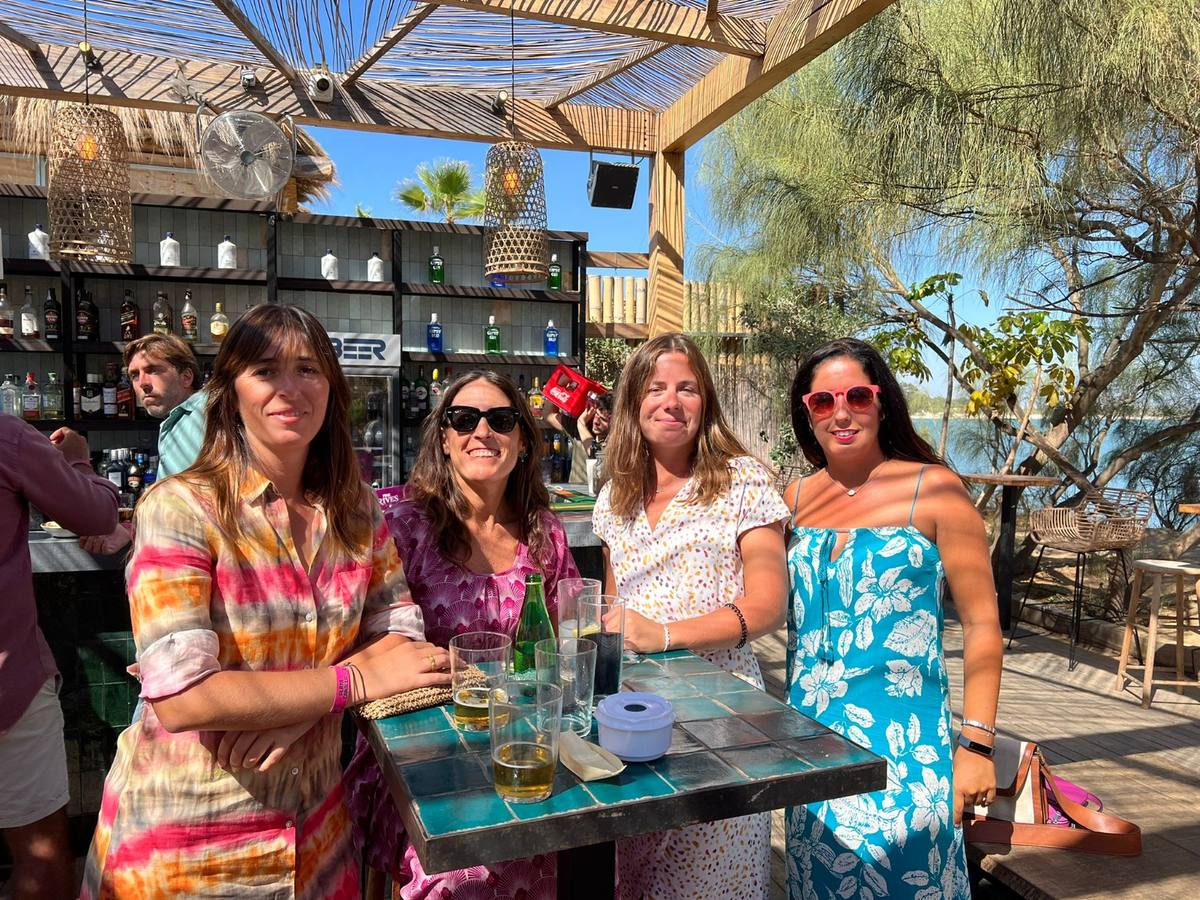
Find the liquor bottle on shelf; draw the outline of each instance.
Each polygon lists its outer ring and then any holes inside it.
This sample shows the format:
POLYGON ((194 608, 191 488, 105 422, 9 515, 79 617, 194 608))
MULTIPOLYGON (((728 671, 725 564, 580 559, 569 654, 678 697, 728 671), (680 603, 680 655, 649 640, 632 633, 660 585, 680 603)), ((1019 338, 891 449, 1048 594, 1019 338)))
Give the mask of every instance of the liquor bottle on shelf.
POLYGON ((322 277, 333 282, 339 279, 339 271, 338 258, 333 253, 332 248, 327 248, 326 254, 321 259, 320 264, 322 277))
POLYGON ((121 420, 132 421, 135 417, 136 407, 133 387, 129 377, 128 368, 122 367, 116 390, 116 417, 121 420))
POLYGON ((132 289, 126 288, 121 302, 119 314, 121 340, 126 343, 135 340, 140 336, 140 310, 134 297, 132 289))
POLYGON ((553 253, 548 267, 547 290, 562 290, 562 267, 558 262, 558 257, 557 253, 553 253))
POLYGON ((554 483, 560 483, 567 480, 563 475, 563 468, 562 463, 564 456, 564 444, 561 434, 556 432, 552 440, 551 457, 551 481, 554 483))
POLYGON ((518 624, 513 645, 514 672, 518 675, 531 672, 535 667, 535 644, 541 640, 554 638, 554 631, 545 602, 542 575, 538 573, 531 573, 525 577, 525 592, 518 624))
POLYGON ((10 338, 14 337, 14 332, 15 314, 12 306, 8 301, 5 287, 0 284, 0 338, 10 338))
POLYGON ((231 239, 231 235, 225 234, 223 240, 217 245, 217 267, 220 269, 233 269, 237 268, 237 247, 231 239))
POLYGON ((104 380, 102 386, 102 405, 104 418, 116 419, 117 415, 117 387, 116 364, 110 362, 105 364, 104 380))
POLYGON ((27 420, 39 420, 42 416, 41 393, 33 372, 29 371, 26 376, 24 389, 22 395, 22 417, 27 420))
POLYGON ((123 490, 125 485, 125 467, 123 459, 124 450, 114 449, 109 452, 109 459, 106 465, 104 474, 107 479, 117 487, 118 491, 123 490))
POLYGON ((380 283, 386 281, 384 261, 376 251, 367 261, 367 279, 369 282, 380 283))
POLYGON ((528 400, 531 413, 535 419, 542 419, 543 415, 544 397, 539 385, 539 380, 537 376, 533 377, 533 386, 528 396, 528 400))
POLYGON ((443 352, 443 327, 438 320, 438 313, 431 313, 431 318, 426 328, 427 336, 427 351, 431 353, 439 353, 443 352))
POLYGON ((215 310, 210 318, 209 329, 210 335, 213 343, 220 344, 227 334, 229 327, 229 321, 227 315, 223 312, 221 301, 215 304, 215 310))
POLYGON ((500 272, 492 273, 488 278, 488 283, 490 287, 497 288, 502 288, 506 287, 506 279, 504 274, 500 272))
POLYGON ((189 343, 195 343, 199 337, 198 315, 195 307, 192 302, 191 290, 185 290, 184 301, 180 320, 182 338, 189 343))
POLYGON ((82 385, 77 377, 73 376, 72 391, 72 403, 73 415, 76 421, 83 419, 82 406, 82 385))
POLYGON ((414 402, 417 423, 423 421, 429 413, 430 407, 429 387, 423 372, 423 366, 419 366, 417 377, 413 385, 412 393, 414 402))
POLYGON ((170 304, 165 291, 158 291, 152 309, 152 325, 154 333, 163 334, 171 334, 173 330, 173 310, 170 304))
POLYGON ((86 382, 82 389, 81 396, 81 417, 91 419, 103 418, 103 400, 99 373, 87 373, 86 382))
POLYGON ((526 386, 526 377, 524 372, 518 374, 518 391, 522 399, 526 400, 528 403, 528 390, 526 386))
POLYGON ((151 454, 144 468, 143 477, 143 491, 156 481, 159 462, 159 457, 155 454, 151 454))
POLYGON ((95 342, 99 340, 99 311, 92 298, 91 293, 79 290, 76 296, 76 340, 80 342, 95 342))
POLYGON ((435 367, 432 372, 429 388, 429 405, 431 410, 436 409, 440 401, 444 383, 439 380, 439 370, 435 367))
POLYGON ((430 283, 439 285, 444 284, 445 272, 444 260, 441 256, 439 246, 434 245, 432 254, 428 260, 428 275, 430 283))
POLYGON ((39 340, 42 334, 40 318, 34 302, 31 286, 26 285, 24 291, 24 303, 20 311, 19 320, 19 334, 22 339, 39 340))
POLYGON ((559 332, 551 318, 548 322, 544 332, 544 340, 543 345, 545 356, 557 357, 559 354, 559 332))
POLYGON ((28 233, 28 259, 50 261, 49 246, 49 236, 42 228, 41 224, 37 223, 32 231, 28 233))
POLYGON ((0 413, 20 416, 22 406, 20 389, 18 388, 14 374, 8 373, 0 385, 0 413))
POLYGON ((405 478, 411 476, 416 457, 416 448, 413 433, 406 434, 403 456, 403 463, 405 478))
POLYGON ((160 265, 164 267, 180 265, 180 244, 174 237, 173 232, 168 231, 163 239, 160 243, 160 265))
POLYGON ((499 354, 503 352, 501 348, 501 329, 495 324, 495 315, 489 315, 487 326, 484 329, 484 352, 490 354, 499 354))
POLYGON ((55 288, 49 288, 43 306, 43 327, 46 341, 57 341, 61 339, 61 306, 56 297, 55 288))
POLYGON ((143 488, 145 454, 139 451, 129 460, 125 470, 125 489, 136 496, 140 496, 143 488))
POLYGON ((406 425, 411 422, 410 410, 411 392, 411 385, 409 380, 405 374, 401 371, 400 376, 400 390, 401 416, 402 420, 406 425))
POLYGON ((47 382, 42 391, 42 417, 49 420, 56 420, 63 419, 63 400, 62 387, 55 372, 48 372, 47 377, 47 382))

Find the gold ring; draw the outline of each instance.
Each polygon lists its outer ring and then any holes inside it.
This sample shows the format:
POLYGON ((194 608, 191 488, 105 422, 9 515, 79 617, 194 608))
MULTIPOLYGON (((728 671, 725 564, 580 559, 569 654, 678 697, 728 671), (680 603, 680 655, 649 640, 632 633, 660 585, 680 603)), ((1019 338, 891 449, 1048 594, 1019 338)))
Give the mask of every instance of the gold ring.
POLYGON ((436 656, 431 654, 428 658, 429 660, 429 664, 431 669, 437 669, 437 661, 436 656))

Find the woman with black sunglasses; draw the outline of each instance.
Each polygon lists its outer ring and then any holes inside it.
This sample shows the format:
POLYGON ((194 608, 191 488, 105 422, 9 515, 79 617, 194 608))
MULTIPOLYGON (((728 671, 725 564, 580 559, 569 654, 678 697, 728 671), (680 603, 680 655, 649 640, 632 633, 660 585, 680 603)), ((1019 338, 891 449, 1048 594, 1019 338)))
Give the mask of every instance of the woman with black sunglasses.
POLYGON ((853 879, 876 896, 913 897, 933 888, 943 898, 970 898, 960 821, 963 804, 986 805, 995 797, 996 779, 991 757, 1001 668, 1001 638, 984 525, 959 478, 914 430, 901 389, 879 353, 863 341, 842 338, 818 349, 801 365, 791 388, 791 416, 798 444, 817 472, 788 486, 784 496, 792 511, 793 533, 788 555, 791 595, 789 622, 788 699, 794 707, 888 760, 888 785, 884 791, 792 808, 787 813, 789 896, 834 896, 853 879), (943 589, 948 583, 963 630, 964 693, 962 729, 956 743, 952 738, 948 682, 942 651, 943 589))
MULTIPOLYGON (((384 497, 385 511, 413 597, 424 613, 426 639, 443 648, 454 635, 472 631, 515 632, 523 601, 525 575, 542 573, 550 615, 557 617, 555 588, 559 578, 579 576, 561 525, 549 508, 549 497, 540 472, 545 443, 525 401, 511 378, 478 370, 460 376, 443 389, 440 402, 423 424, 419 451, 407 484, 396 497, 384 497)), ((556 889, 556 856, 550 855, 436 874, 425 874, 413 849, 403 837, 403 827, 369 746, 361 739, 346 774, 350 807, 359 840, 365 839, 368 864, 377 871, 391 874, 400 898, 474 898, 486 886, 491 897, 554 896, 556 889)))

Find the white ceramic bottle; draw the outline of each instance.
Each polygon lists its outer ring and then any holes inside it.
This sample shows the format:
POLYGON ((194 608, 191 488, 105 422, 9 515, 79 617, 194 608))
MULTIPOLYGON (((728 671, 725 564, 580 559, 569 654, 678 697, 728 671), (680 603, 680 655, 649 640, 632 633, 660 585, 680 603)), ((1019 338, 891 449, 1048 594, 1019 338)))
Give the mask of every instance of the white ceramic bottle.
POLYGON ((160 243, 160 265, 165 267, 168 266, 180 266, 180 245, 178 241, 174 239, 173 232, 168 231, 165 237, 160 243))
POLYGON ((331 249, 327 247, 327 252, 321 259, 321 276, 327 280, 338 280, 338 259, 333 253, 331 249))
POLYGON ((237 246, 231 239, 230 235, 226 234, 222 242, 217 245, 217 267, 220 269, 237 269, 237 246))
POLYGON ((383 282, 386 280, 384 276, 384 260, 380 257, 378 253, 373 253, 367 262, 368 281, 373 282, 383 282))
POLYGON ((43 229, 39 222, 29 234, 28 232, 28 257, 31 259, 49 261, 50 257, 49 250, 49 236, 43 229))

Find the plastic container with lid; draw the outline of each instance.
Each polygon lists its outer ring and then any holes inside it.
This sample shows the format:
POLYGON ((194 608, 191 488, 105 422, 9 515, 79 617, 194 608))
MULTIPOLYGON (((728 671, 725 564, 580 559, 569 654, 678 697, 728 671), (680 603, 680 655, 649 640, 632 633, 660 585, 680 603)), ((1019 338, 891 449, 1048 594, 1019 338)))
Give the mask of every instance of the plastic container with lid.
POLYGON ((626 762, 647 762, 663 756, 670 747, 672 726, 675 718, 673 705, 666 699, 654 693, 622 692, 605 697, 595 709, 599 735, 599 744, 626 762))

